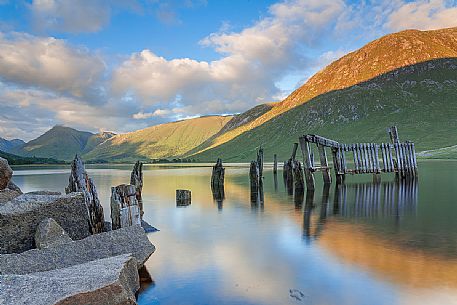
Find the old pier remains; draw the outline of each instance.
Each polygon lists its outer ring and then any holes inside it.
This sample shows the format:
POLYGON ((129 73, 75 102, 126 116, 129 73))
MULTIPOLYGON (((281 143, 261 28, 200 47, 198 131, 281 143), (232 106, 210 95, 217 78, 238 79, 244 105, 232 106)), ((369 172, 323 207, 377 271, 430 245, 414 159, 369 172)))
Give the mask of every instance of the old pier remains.
POLYGON ((415 179, 418 175, 415 149, 413 141, 400 142, 398 135, 397 127, 393 125, 388 131, 392 143, 365 143, 343 144, 333 140, 317 135, 308 134, 299 138, 301 148, 304 160, 304 171, 307 189, 314 190, 315 186, 314 173, 318 171, 322 172, 324 184, 331 183, 330 166, 329 168, 326 152, 327 147, 331 150, 333 158, 333 167, 337 183, 343 183, 346 174, 373 174, 373 181, 377 183, 380 182, 380 173, 394 173, 398 179, 415 179), (311 144, 315 144, 319 153, 320 165, 315 164, 312 148, 311 144), (349 167, 349 163, 346 156, 352 154, 353 168, 349 167))

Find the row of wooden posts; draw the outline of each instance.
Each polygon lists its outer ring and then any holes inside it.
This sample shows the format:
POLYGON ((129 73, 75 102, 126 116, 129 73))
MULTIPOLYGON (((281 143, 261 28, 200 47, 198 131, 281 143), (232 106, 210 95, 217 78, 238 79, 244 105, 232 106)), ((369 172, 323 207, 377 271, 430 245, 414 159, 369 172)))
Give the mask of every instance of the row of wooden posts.
MULTIPOLYGON (((395 173, 397 179, 415 179, 418 175, 417 162, 414 143, 408 141, 401 143, 399 139, 397 127, 393 126, 387 129, 392 143, 365 143, 343 144, 321 136, 308 134, 299 138, 300 145, 303 157, 303 168, 300 161, 296 160, 296 156, 299 144, 294 142, 291 157, 283 164, 283 176, 287 189, 294 189, 299 192, 303 192, 306 184, 306 190, 314 190, 315 186, 314 172, 321 171, 324 184, 331 184, 332 178, 326 150, 330 148, 333 158, 333 166, 337 184, 342 183, 345 179, 346 174, 373 174, 373 182, 380 183, 381 173, 395 173), (314 153, 310 144, 316 144, 320 164, 316 165, 314 159, 314 153), (347 153, 352 153, 352 157, 348 162, 347 153), (352 160, 352 167, 348 166, 352 160)), ((250 179, 251 201, 263 202, 263 173, 264 151, 261 146, 257 152, 257 160, 251 161, 249 175, 250 179)), ((211 184, 213 195, 216 200, 222 200, 224 192, 224 170, 221 159, 218 159, 212 173, 211 184)), ((274 154, 273 172, 276 178, 278 167, 278 157, 274 154)))

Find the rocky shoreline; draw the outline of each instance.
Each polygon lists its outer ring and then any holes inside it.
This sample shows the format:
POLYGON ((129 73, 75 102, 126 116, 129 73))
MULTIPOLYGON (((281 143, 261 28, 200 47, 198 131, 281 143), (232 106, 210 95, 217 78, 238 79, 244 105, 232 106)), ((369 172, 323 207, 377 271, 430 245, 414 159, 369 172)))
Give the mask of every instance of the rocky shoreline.
MULTIPOLYGON (((133 223, 122 223, 122 227, 111 231, 111 223, 104 220, 100 213, 101 208, 92 179, 88 178, 81 161, 76 156, 74 164, 80 162, 77 172, 73 166, 70 181, 75 186, 65 195, 55 192, 38 191, 24 194, 11 180, 13 172, 5 159, 0 158, 0 304, 36 304, 40 305, 55 304, 104 304, 109 305, 136 304, 136 294, 140 287, 140 275, 148 274, 144 266, 145 261, 154 253, 155 248, 148 239, 145 229, 152 232, 153 228, 141 219, 133 223), (79 184, 75 182, 75 177, 79 179, 79 184), (145 228, 138 224, 144 224, 145 228)), ((118 201, 120 212, 138 210, 138 206, 125 205, 118 201)))

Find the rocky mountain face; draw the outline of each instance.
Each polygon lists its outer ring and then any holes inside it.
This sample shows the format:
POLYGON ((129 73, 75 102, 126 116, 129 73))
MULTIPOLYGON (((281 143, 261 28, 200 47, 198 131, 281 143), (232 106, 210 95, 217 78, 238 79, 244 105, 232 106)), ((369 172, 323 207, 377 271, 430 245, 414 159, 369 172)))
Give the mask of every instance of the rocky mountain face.
POLYGON ((285 160, 290 156, 292 145, 303 134, 318 134, 348 144, 356 142, 364 143, 377 142, 375 143, 390 142, 385 128, 397 125, 401 139, 415 142, 417 151, 428 150, 435 148, 449 146, 457 142, 457 135, 454 131, 457 127, 457 58, 443 58, 424 62, 400 68, 367 81, 340 90, 336 90, 317 96, 306 103, 296 106, 259 126, 221 145, 192 156, 198 160, 205 161, 221 158, 225 161, 248 161, 255 158, 255 151, 261 144, 264 148, 266 162, 271 161, 274 153, 278 154, 279 160, 285 160))
POLYGON ((427 31, 409 30, 387 35, 368 44, 358 50, 350 53, 335 61, 312 77, 302 86, 281 102, 274 105, 271 109, 244 125, 231 129, 214 139, 204 147, 200 147, 200 152, 218 146, 231 140, 298 106, 307 102, 320 95, 333 91, 350 87, 369 80, 399 68, 431 60, 443 58, 457 58, 457 28, 450 28, 441 30, 427 31))

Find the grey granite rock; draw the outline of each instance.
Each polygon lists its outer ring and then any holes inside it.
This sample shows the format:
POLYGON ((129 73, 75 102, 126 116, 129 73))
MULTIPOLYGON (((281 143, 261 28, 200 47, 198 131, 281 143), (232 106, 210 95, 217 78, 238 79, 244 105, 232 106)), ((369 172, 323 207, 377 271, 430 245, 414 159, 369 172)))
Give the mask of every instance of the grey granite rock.
POLYGON ((109 258, 97 260, 61 269, 24 275, 0 275, 0 304, 26 305, 31 304, 37 305, 66 304, 77 305, 82 304, 117 305, 136 304, 135 295, 139 288, 139 277, 135 258, 126 254, 109 258))
POLYGON ((72 242, 72 240, 62 227, 52 218, 46 218, 40 222, 35 233, 35 244, 38 249, 46 248, 60 244, 72 242))
POLYGON ((0 204, 3 204, 21 195, 21 193, 17 192, 17 191, 6 188, 7 189, 0 190, 0 204))
POLYGON ((77 240, 82 239, 90 235, 89 226, 89 217, 82 193, 73 193, 66 195, 42 195, 24 194, 10 201, 0 204, 0 253, 18 253, 35 248, 34 235, 38 225, 44 218, 52 218, 57 221, 73 240, 77 240))
POLYGON ((84 239, 64 244, 60 244, 44 249, 34 249, 18 254, 6 254, 0 255, 0 274, 25 274, 46 271, 61 268, 65 268, 73 265, 80 264, 93 260, 100 259, 123 254, 131 253, 137 260, 138 268, 142 267, 144 263, 156 249, 149 240, 142 226, 136 225, 108 232, 92 235, 84 239))
POLYGON ((9 165, 7 160, 3 158, 0 157, 0 190, 1 190, 5 189, 8 185, 10 181, 13 174, 13 172, 9 165))
POLYGON ((18 193, 22 194, 22 192, 20 188, 19 188, 11 179, 7 186, 8 189, 18 192, 18 193))
POLYGON ((33 192, 29 192, 25 194, 32 195, 59 195, 63 194, 61 192, 51 191, 31 191, 33 192))

